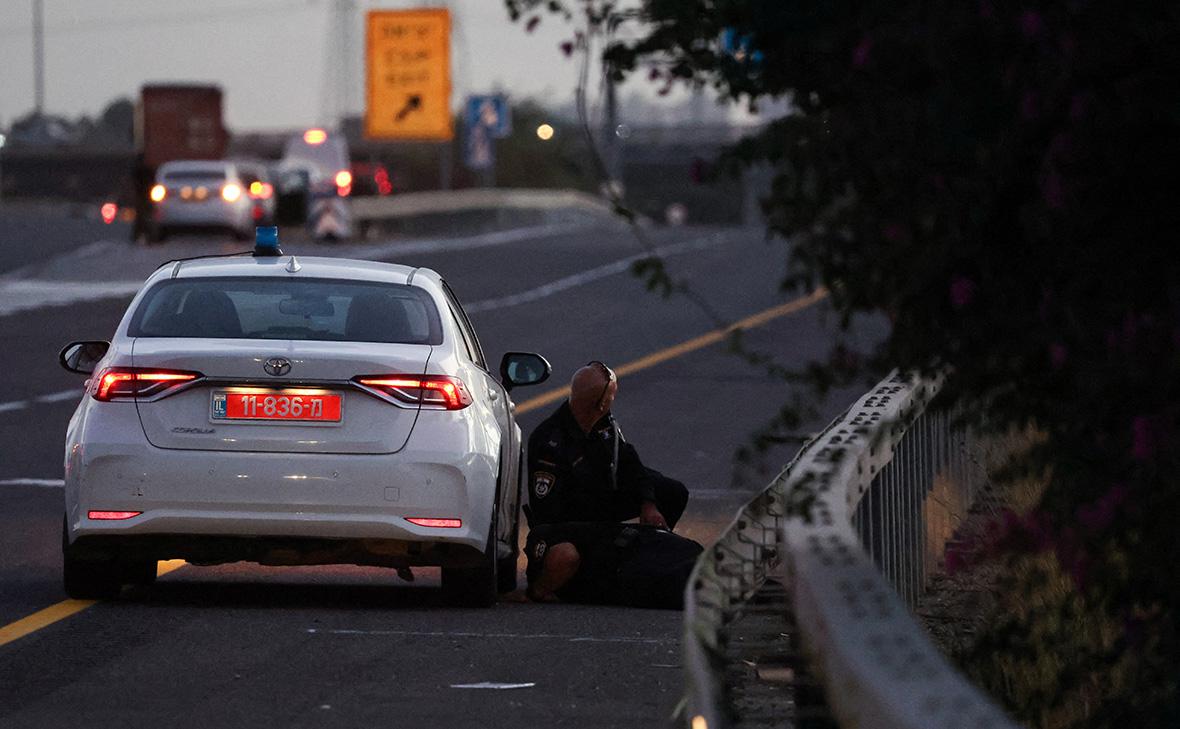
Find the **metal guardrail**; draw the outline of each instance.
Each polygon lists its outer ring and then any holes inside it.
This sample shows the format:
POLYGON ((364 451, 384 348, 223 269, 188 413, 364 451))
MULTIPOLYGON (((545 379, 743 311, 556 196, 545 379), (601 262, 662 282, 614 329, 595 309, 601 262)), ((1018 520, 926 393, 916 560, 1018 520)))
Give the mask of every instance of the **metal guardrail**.
POLYGON ((685 628, 686 708, 693 729, 717 729, 733 724, 725 681, 727 628, 780 565, 784 567, 788 610, 809 670, 822 684, 830 713, 841 727, 942 727, 1015 728, 1015 724, 949 664, 908 610, 921 593, 928 572, 926 507, 933 488, 953 491, 959 503, 970 504, 985 475, 968 450, 968 434, 952 427, 946 415, 923 413, 942 382, 909 378, 894 372, 805 445, 767 489, 745 506, 713 547, 701 556, 686 590, 685 628))

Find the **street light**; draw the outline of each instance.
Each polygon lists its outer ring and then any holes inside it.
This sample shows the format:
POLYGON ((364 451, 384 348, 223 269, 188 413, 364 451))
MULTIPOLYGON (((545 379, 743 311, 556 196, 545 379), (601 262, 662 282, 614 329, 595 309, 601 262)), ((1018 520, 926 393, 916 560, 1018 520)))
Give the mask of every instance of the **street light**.
POLYGON ((551 125, 547 123, 543 123, 537 127, 536 134, 539 139, 543 141, 548 141, 553 138, 555 131, 551 125))

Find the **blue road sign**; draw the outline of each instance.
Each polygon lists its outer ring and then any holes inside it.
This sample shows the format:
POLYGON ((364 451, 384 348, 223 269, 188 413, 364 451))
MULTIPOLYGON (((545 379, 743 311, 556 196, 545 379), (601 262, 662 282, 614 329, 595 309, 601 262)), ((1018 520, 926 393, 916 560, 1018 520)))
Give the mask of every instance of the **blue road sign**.
POLYGON ((487 130, 491 137, 495 139, 500 139, 508 137, 512 130, 511 110, 506 97, 500 93, 492 95, 474 95, 468 96, 465 107, 464 119, 466 129, 469 134, 477 127, 482 127, 487 130))

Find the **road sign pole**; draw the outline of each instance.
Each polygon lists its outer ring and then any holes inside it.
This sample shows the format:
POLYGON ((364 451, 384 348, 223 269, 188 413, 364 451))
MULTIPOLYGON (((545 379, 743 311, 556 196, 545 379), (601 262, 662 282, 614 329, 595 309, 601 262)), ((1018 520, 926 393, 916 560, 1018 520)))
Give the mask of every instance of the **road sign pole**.
POLYGON ((451 190, 453 185, 452 179, 453 159, 453 143, 449 141, 440 144, 439 149, 439 189, 444 190, 451 190))

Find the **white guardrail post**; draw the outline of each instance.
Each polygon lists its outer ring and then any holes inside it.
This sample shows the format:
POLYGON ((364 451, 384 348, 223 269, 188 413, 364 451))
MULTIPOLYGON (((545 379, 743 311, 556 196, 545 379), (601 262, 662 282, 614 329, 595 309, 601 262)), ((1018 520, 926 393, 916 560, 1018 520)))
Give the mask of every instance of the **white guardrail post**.
MULTIPOLYGON (((948 662, 908 610, 922 590, 925 577, 922 505, 937 473, 957 471, 962 454, 952 443, 946 417, 920 422, 923 411, 941 385, 941 380, 917 380, 894 372, 802 448, 796 457, 768 488, 746 506, 714 546, 702 555, 686 590, 685 627, 686 715, 693 729, 717 729, 728 726, 725 679, 725 626, 757 591, 780 560, 785 564, 793 618, 810 671, 822 683, 829 708, 841 727, 896 729, 943 728, 1013 729, 1017 726, 948 662), (918 422, 907 444, 907 432, 918 422)), ((974 478, 962 488, 974 492, 974 478)))

